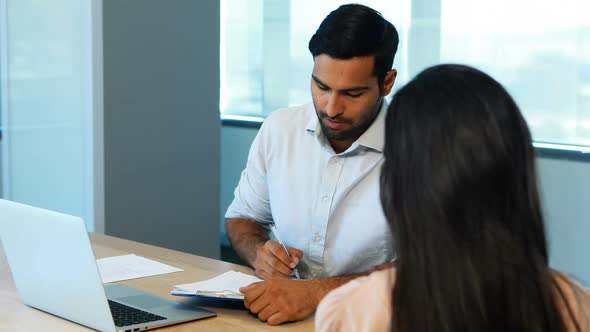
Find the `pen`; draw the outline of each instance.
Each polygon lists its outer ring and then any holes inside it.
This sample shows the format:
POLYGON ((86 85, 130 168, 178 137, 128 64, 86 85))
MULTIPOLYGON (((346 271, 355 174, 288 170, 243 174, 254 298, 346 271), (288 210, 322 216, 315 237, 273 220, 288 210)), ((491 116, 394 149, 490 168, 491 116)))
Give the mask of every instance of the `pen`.
MULTIPOLYGON (((277 240, 285 251, 290 258, 291 256, 286 247, 280 237, 278 233, 278 229, 276 227, 275 223, 272 223, 270 226, 271 231, 277 240)), ((295 277, 300 280, 300 276, 297 268, 296 267, 293 269, 295 277)))

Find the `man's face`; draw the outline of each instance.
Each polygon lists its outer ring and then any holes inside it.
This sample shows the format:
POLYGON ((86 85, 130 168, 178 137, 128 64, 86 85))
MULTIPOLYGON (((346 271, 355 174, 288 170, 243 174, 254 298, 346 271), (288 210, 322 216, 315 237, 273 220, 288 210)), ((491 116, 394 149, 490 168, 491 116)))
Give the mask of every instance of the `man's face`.
POLYGON ((345 60, 332 58, 324 53, 315 57, 311 83, 311 90, 314 104, 321 126, 323 133, 332 144, 336 141, 347 141, 351 144, 371 125, 378 113, 383 96, 389 93, 390 88, 381 92, 379 88, 377 78, 374 74, 374 56, 356 57, 345 60))

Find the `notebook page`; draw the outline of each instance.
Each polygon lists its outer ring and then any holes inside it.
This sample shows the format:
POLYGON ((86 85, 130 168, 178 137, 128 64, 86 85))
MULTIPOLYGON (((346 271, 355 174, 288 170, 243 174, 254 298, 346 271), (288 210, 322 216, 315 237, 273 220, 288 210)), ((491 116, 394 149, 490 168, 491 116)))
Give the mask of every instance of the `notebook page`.
POLYGON ((218 292, 228 291, 233 293, 240 294, 239 288, 247 286, 253 283, 262 281, 262 279, 236 271, 231 270, 216 277, 203 281, 187 284, 177 285, 174 291, 178 291, 181 293, 192 294, 196 294, 197 291, 218 292))
POLYGON ((99 259, 97 259, 97 264, 103 283, 109 283, 113 282, 158 275, 182 271, 184 270, 178 268, 136 255, 131 254, 129 255, 117 256, 99 259))

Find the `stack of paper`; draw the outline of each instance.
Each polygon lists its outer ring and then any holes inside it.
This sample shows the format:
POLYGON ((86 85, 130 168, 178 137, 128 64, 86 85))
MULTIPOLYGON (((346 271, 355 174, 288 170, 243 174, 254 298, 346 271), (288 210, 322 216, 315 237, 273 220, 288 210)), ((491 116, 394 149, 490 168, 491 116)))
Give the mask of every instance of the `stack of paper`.
POLYGON ((245 297, 239 292, 239 288, 247 286, 253 283, 262 281, 262 279, 236 271, 231 270, 218 276, 207 280, 189 284, 177 285, 171 293, 172 295, 185 296, 199 296, 220 298, 241 299, 245 297))
POLYGON ((175 267, 142 257, 131 254, 129 255, 117 256, 99 259, 97 259, 97 264, 103 283, 107 283, 151 276, 164 274, 183 271, 183 270, 175 267))

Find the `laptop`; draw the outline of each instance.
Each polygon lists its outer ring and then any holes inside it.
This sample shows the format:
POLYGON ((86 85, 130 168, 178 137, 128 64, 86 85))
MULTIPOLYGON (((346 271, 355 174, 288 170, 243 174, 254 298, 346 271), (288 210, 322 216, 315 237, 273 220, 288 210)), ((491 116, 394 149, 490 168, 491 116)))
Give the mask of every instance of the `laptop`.
POLYGON ((0 236, 17 290, 23 302, 27 305, 99 331, 141 331, 214 316, 217 314, 190 305, 172 301, 120 284, 103 285, 85 225, 82 219, 72 216, 0 199, 0 236))

